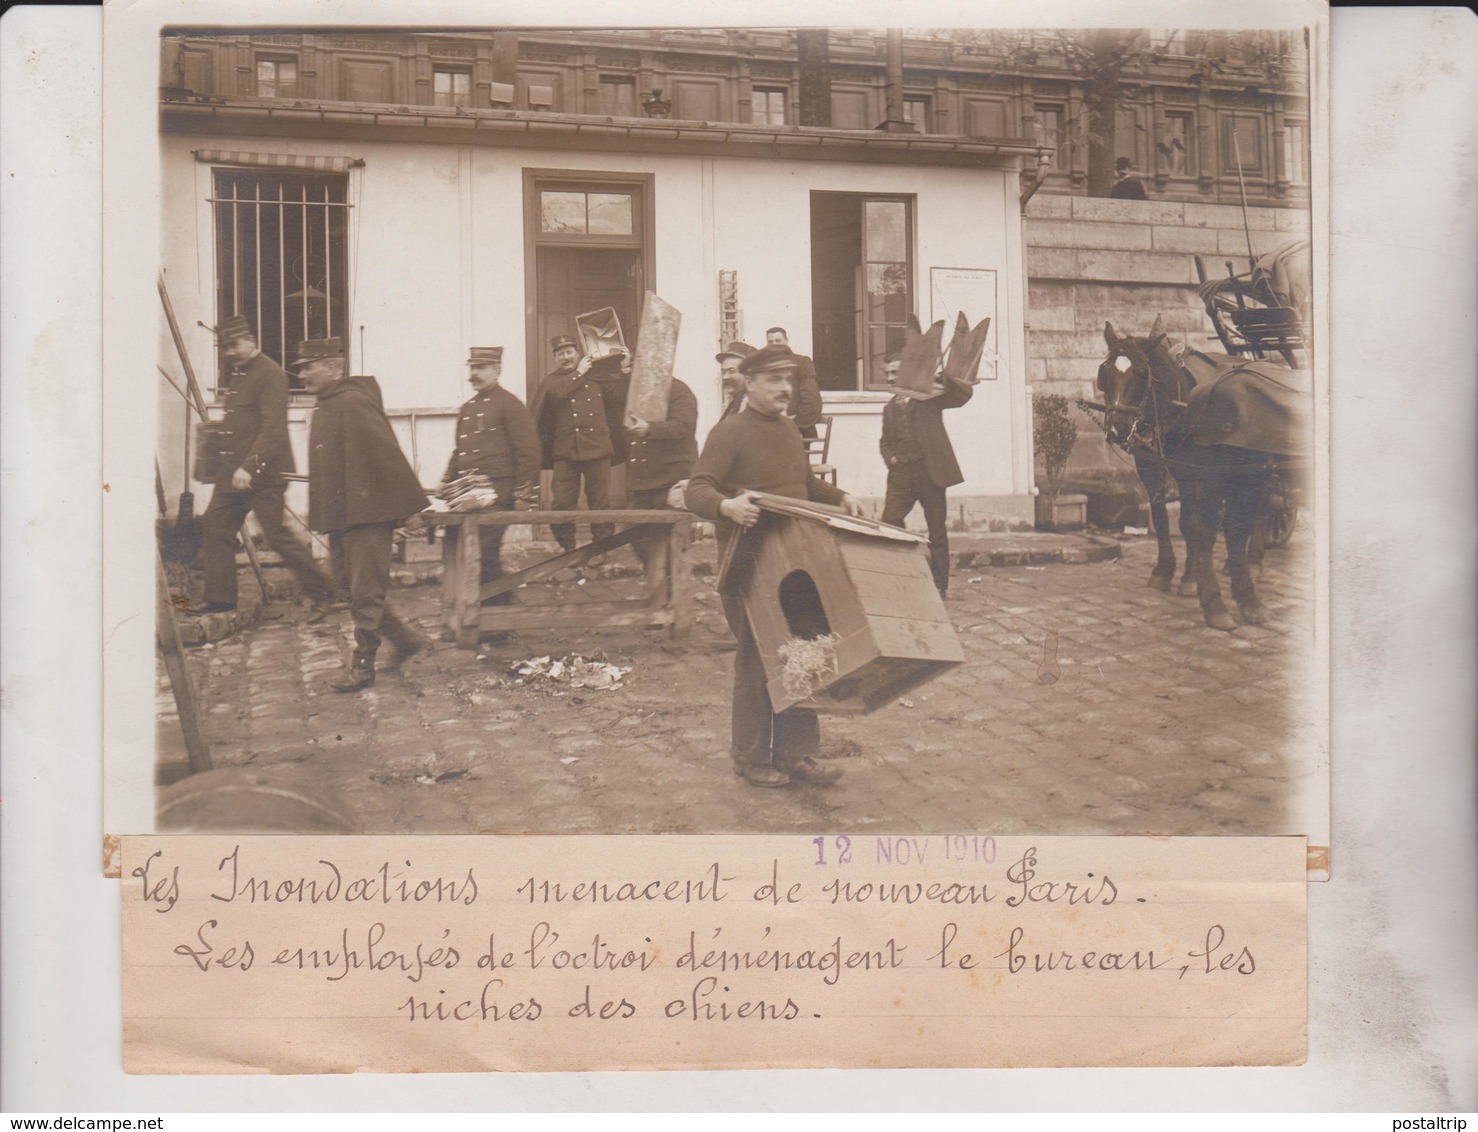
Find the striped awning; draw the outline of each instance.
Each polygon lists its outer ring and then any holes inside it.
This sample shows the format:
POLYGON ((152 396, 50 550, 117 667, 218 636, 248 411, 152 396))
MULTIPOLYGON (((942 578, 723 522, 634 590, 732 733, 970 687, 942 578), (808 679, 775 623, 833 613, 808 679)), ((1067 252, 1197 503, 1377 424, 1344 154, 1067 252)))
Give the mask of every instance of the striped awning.
POLYGON ((351 168, 364 166, 364 159, 354 157, 281 154, 213 149, 199 149, 192 151, 199 162, 239 166, 280 168, 327 173, 345 173, 351 168))

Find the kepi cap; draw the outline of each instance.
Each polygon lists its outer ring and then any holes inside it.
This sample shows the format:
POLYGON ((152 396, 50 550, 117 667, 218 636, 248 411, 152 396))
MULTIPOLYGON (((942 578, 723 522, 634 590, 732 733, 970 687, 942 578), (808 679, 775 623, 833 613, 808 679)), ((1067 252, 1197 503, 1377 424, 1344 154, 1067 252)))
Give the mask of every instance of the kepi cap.
POLYGON ((732 341, 715 356, 715 360, 720 362, 727 357, 733 357, 742 359, 756 352, 756 348, 742 341, 732 341))
POLYGON ((345 355, 342 337, 332 337, 323 339, 301 341, 297 348, 297 356, 290 364, 296 366, 323 360, 342 359, 345 355))
POLYGON ((579 350, 581 345, 572 337, 568 335, 556 335, 550 339, 550 346, 551 352, 556 352, 562 348, 569 347, 579 350))
POLYGON ((236 314, 228 317, 215 330, 216 338, 219 343, 226 343, 243 336, 256 336, 244 316, 236 314))
POLYGON ((740 372, 747 376, 784 369, 791 370, 797 368, 798 362, 795 354, 785 346, 769 345, 746 356, 741 362, 739 368, 740 372))
POLYGON ((472 346, 469 351, 469 356, 466 361, 466 365, 492 364, 501 365, 504 347, 498 346, 492 347, 482 346, 472 346))

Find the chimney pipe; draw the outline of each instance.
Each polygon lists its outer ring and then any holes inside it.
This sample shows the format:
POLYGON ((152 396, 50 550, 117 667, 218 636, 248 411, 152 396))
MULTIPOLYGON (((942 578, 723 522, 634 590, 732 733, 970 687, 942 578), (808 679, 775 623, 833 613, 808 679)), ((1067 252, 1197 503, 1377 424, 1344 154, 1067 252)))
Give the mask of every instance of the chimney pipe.
POLYGON ((827 127, 832 124, 831 109, 831 87, 829 65, 829 29, 825 28, 795 29, 799 74, 799 125, 827 127))
POLYGON ((879 128, 885 131, 897 133, 914 132, 914 126, 905 119, 904 104, 903 29, 886 29, 886 119, 879 128))

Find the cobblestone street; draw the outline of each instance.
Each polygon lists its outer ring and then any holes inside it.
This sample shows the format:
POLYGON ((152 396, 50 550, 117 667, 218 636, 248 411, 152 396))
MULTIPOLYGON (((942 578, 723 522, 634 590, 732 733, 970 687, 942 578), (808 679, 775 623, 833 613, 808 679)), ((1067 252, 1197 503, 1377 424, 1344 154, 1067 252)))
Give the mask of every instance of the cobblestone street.
MULTIPOLYGON (((348 654, 348 616, 306 625, 304 606, 275 605, 286 613, 215 644, 189 650, 218 781, 255 783, 284 798, 306 799, 356 832, 639 833, 840 831, 1239 834, 1289 832, 1305 818, 1293 812, 1295 794, 1323 780, 1311 772, 1318 728, 1311 725, 1312 583, 1306 532, 1287 550, 1271 552, 1260 586, 1274 620, 1226 634, 1204 627, 1196 601, 1149 590, 1153 538, 1124 538, 1122 558, 1094 563, 956 568, 949 605, 967 662, 871 716, 823 718, 823 754, 847 770, 840 786, 758 790, 732 775, 727 750, 732 643, 708 575, 698 578, 698 624, 684 640, 631 631, 534 633, 474 652, 445 643, 381 674, 374 688, 360 695, 333 695, 322 684, 348 654), (513 686, 509 663, 538 655, 600 657, 632 670, 613 692, 513 686), (1057 680, 1044 665, 1055 637, 1057 680)), ((160 670, 160 781, 179 780, 185 768, 173 698, 160 670)), ((440 590, 434 583, 393 589, 391 603, 435 637, 440 590)), ((193 777, 166 789, 177 793, 207 779, 193 777)), ((591 589, 635 583, 592 578, 591 589)), ((711 559, 712 541, 694 548, 711 559)), ((161 829, 190 819, 162 818, 161 829)))

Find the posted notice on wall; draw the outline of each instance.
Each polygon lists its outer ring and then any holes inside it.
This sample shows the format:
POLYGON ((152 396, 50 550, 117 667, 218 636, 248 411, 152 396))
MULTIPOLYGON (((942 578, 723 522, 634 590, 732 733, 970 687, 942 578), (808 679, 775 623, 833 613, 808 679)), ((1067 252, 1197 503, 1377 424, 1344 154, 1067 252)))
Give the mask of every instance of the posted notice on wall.
POLYGON ((122 867, 125 1065, 131 1073, 280 1073, 762 1068, 1296 1065, 1304 1061, 1306 1040, 1306 870, 1303 838, 1179 838, 827 835, 811 837, 125 837, 122 867))

